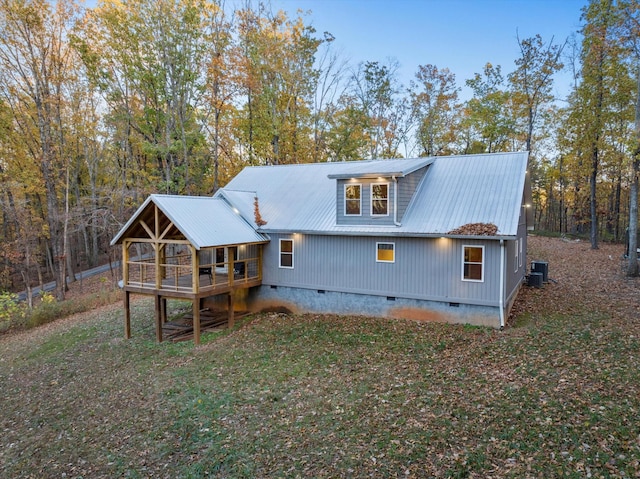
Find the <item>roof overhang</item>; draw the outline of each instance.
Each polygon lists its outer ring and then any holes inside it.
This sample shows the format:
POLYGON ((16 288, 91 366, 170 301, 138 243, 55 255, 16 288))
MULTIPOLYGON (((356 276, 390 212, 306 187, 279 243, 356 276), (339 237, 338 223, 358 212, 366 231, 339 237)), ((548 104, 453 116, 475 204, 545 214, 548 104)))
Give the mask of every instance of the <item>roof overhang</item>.
MULTIPOLYGON (((376 163, 376 167, 381 169, 375 169, 365 168, 370 165, 364 161, 362 167, 364 169, 359 171, 356 167, 350 172, 345 172, 330 174, 326 176, 330 179, 365 179, 388 178, 396 177, 397 178, 401 178, 410 174, 433 163, 435 161, 435 157, 429 157, 420 162, 413 162, 405 168, 395 170, 391 169, 387 170, 379 167, 384 166, 384 161, 376 163)), ((397 164, 402 160, 394 162, 394 166, 402 166, 397 164)))
POLYGON ((321 232, 316 230, 280 230, 271 229, 267 230, 260 230, 261 233, 280 234, 297 234, 306 235, 329 236, 370 237, 388 237, 411 238, 429 238, 434 239, 443 238, 465 240, 487 240, 491 241, 510 240, 514 240, 518 237, 514 235, 497 235, 493 236, 483 235, 452 235, 441 233, 426 233, 399 231, 393 231, 388 229, 377 231, 325 231, 321 232))
POLYGON ((150 195, 110 242, 112 246, 122 243, 126 240, 162 243, 175 242, 178 235, 187 241, 197 249, 230 245, 268 243, 269 239, 254 229, 226 200, 221 198, 168 195, 150 195))

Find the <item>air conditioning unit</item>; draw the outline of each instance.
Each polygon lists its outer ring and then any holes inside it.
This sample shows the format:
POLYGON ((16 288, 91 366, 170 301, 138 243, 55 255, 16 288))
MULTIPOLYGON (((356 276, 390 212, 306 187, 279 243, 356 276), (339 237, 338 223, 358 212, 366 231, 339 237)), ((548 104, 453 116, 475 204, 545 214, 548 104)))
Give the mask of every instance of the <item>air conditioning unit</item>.
POLYGON ((543 274, 539 272, 533 272, 529 274, 527 283, 528 285, 533 287, 540 288, 543 286, 543 274))
POLYGON ((548 262, 540 261, 531 261, 531 273, 542 273, 542 279, 543 283, 547 283, 549 281, 548 276, 548 262))

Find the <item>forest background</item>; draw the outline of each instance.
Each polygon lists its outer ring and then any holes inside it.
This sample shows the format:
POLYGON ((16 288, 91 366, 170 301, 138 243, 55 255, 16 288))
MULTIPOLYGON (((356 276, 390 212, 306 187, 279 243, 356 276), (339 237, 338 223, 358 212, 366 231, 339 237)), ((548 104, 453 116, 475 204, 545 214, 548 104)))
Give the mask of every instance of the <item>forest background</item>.
MULTIPOLYGON (((487 63, 482 71, 460 83, 446 65, 421 64, 409 84, 400 84, 397 62, 372 60, 353 65, 336 52, 330 32, 316 32, 303 12, 295 16, 250 1, 235 9, 211 0, 102 0, 90 9, 70 0, 0 0, 0 291, 24 289, 56 279, 56 298, 64 299, 66 281, 73 281, 75 271, 118 259, 109 241, 150 193, 211 195, 245 166, 529 150, 535 229, 558 234, 588 235, 593 249, 602 241, 624 241, 626 228, 637 229, 640 116, 640 0, 590 0, 583 9, 580 36, 566 38, 516 37, 520 55, 509 69, 487 63), (568 98, 554 98, 554 79, 560 71, 572 74, 568 98), (460 99, 462 84, 472 93, 468 99, 460 99)), ((629 261, 629 274, 637 274, 637 261, 629 261)))

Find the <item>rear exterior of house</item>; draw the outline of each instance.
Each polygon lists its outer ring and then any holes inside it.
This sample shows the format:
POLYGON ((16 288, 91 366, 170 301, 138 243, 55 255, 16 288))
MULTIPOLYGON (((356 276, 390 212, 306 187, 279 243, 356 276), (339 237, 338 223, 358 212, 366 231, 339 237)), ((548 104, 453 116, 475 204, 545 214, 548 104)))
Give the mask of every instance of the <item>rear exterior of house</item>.
POLYGON ((526 152, 494 154, 255 167, 246 168, 213 197, 151 195, 111 241, 122 247, 125 324, 125 337, 130 337, 130 294, 141 294, 155 297, 156 337, 162 342, 167 297, 192 301, 194 342, 200 342, 200 311, 207 306, 223 304, 228 312, 228 325, 233 324, 233 311, 237 309, 348 314, 466 323, 502 328, 526 273, 526 234, 532 222, 526 152))
POLYGON ((226 199, 249 223, 254 217, 258 198, 260 217, 267 223, 256 229, 270 239, 264 246, 262 285, 248 289, 238 306, 252 310, 283 309, 295 312, 354 314, 466 323, 502 328, 526 273, 526 234, 531 221, 526 152, 396 160, 387 160, 246 168, 215 196, 226 199), (491 225, 489 234, 482 228, 491 225))

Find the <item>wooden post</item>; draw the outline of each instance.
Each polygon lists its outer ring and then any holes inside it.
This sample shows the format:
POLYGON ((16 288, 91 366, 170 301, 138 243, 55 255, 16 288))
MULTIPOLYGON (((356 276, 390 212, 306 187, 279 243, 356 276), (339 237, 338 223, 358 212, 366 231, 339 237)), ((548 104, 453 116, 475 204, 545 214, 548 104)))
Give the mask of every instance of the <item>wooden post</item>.
POLYGON ((160 303, 161 309, 161 324, 165 324, 167 320, 167 299, 163 297, 161 297, 161 305, 160 303))
POLYGON ((165 267, 166 261, 166 244, 162 244, 158 243, 156 247, 157 247, 157 254, 159 259, 158 262, 157 273, 159 277, 160 286, 163 279, 168 278, 166 265, 165 267))
POLYGON ((161 257, 162 251, 160 247, 160 244, 156 242, 157 243, 151 243, 152 247, 154 251, 155 277, 155 288, 159 290, 162 288, 162 274, 161 257))
POLYGON ((128 240, 124 240, 122 246, 122 257, 123 287, 127 287, 129 280, 129 247, 130 243, 128 240))
POLYGON ((228 293, 228 329, 232 329, 234 326, 234 292, 233 290, 228 293))
POLYGON ((199 269, 200 259, 198 254, 198 250, 192 245, 188 245, 191 252, 191 257, 192 279, 192 292, 197 294, 200 288, 199 281, 199 269))
POLYGON ((162 342, 162 333, 161 310, 161 297, 158 293, 155 296, 155 311, 156 333, 157 341, 162 342))
POLYGON ((228 274, 228 281, 230 286, 232 286, 234 282, 235 278, 234 267, 235 269, 235 247, 229 247, 228 250, 228 268, 227 266, 228 274))
POLYGON ((196 297, 193 300, 193 320, 194 342, 195 346, 200 344, 200 299, 196 297))
POLYGON ((130 308, 130 292, 125 290, 124 295, 124 302, 125 324, 125 339, 131 339, 131 331, 130 308))

